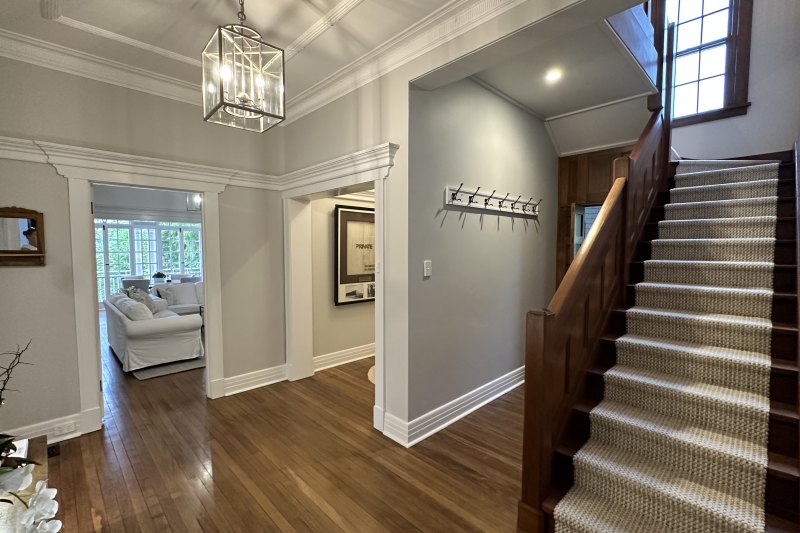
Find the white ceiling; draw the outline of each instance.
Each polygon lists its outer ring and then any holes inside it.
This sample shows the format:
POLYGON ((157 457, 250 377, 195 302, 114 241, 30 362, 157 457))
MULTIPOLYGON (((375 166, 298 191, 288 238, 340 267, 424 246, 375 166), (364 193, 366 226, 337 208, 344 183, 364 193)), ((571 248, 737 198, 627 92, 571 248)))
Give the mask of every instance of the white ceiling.
POLYGON ((635 62, 621 52, 619 40, 608 27, 605 20, 578 30, 518 55, 502 63, 477 73, 476 77, 523 105, 542 118, 546 119, 651 92, 652 88, 635 62), (545 80, 546 73, 553 68, 561 69, 562 77, 557 82, 549 83, 545 80))
MULTIPOLYGON (((201 76, 199 67, 190 63, 197 59, 216 26, 237 22, 238 1, 234 0, 62 0, 61 20, 46 20, 41 16, 39 2, 35 0, 3 0, 0 4, 0 28, 132 66, 198 84, 201 76)), ((285 49, 294 44, 306 45, 300 51, 287 49, 286 92, 288 98, 300 93, 452 2, 448 0, 250 0, 245 2, 246 24, 259 31, 266 42, 285 49), (334 25, 325 22, 334 19, 334 25)))

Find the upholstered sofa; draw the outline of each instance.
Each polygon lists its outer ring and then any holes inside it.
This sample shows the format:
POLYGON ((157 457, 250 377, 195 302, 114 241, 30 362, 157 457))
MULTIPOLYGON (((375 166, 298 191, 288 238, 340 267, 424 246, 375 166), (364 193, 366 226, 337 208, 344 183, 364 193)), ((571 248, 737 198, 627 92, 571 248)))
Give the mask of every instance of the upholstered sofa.
POLYGON ((180 315, 189 314, 196 314, 200 312, 200 306, 204 304, 204 285, 202 281, 195 283, 169 283, 159 284, 153 287, 152 292, 154 296, 166 302, 167 309, 180 315))
POLYGON ((104 301, 106 316, 108 340, 113 352, 121 362, 124 371, 130 371, 154 365, 199 357, 205 355, 201 337, 202 318, 198 315, 181 316, 174 312, 166 309, 166 302, 155 301, 155 314, 143 303, 135 301, 123 294, 114 294, 104 301))

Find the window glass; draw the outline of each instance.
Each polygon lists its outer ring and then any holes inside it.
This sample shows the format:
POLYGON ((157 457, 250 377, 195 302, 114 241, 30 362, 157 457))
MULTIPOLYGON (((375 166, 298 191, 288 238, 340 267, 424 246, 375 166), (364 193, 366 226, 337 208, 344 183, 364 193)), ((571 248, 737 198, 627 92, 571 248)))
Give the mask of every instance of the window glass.
POLYGON ((727 37, 729 28, 728 27, 729 10, 728 9, 703 17, 702 40, 703 44, 710 43, 727 37))
POLYGON ((730 4, 730 0, 703 0, 703 15, 715 12, 725 8, 728 8, 730 4))
POLYGON ((697 112, 703 112, 723 107, 724 101, 725 80, 724 76, 718 76, 712 78, 706 79, 699 82, 699 95, 697 105, 697 112))
POLYGON ((693 82, 685 85, 675 87, 674 92, 674 104, 673 113, 674 117, 679 117, 691 115, 697 113, 697 83, 693 82))
POLYGON ((679 52, 701 45, 702 19, 698 19, 691 22, 679 25, 677 29, 677 51, 679 52))
POLYGON ((696 80, 698 73, 700 54, 696 52, 691 54, 680 56, 676 58, 675 67, 675 85, 681 85, 696 80))
POLYGON ((680 2, 679 17, 679 23, 686 22, 697 18, 702 15, 702 0, 684 0, 680 2))
MULTIPOLYGON (((726 59, 727 49, 726 45, 722 45, 716 47, 705 49, 700 53, 700 65, 699 74, 701 79, 719 75, 724 75, 726 66, 726 59)), ((675 84, 678 84, 677 79, 675 84)))

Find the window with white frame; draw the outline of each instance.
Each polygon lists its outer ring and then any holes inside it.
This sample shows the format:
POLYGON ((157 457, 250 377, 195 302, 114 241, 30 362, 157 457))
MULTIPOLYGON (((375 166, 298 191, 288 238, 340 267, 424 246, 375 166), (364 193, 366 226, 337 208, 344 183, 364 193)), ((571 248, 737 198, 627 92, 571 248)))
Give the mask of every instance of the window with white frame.
POLYGON ((674 127, 743 114, 748 110, 747 93, 749 70, 750 29, 752 17, 752 0, 667 0, 667 22, 676 23, 676 48, 673 102, 674 127))
POLYGON ((140 221, 105 219, 95 219, 95 236, 98 295, 99 302, 118 291, 122 286, 121 279, 130 276, 140 276, 149 280, 155 273, 160 271, 168 276, 178 274, 202 276, 202 236, 200 224, 156 221, 140 221))

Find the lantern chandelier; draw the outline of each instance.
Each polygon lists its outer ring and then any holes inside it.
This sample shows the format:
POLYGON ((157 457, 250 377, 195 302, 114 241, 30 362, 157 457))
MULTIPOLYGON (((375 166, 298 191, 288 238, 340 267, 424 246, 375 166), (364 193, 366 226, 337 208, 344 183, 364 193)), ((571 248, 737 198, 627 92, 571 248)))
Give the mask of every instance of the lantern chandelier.
POLYGON ((244 0, 239 0, 238 24, 219 26, 211 37, 202 54, 204 121, 215 123, 256 132, 264 132, 284 120, 284 51, 262 41, 259 33, 245 25, 244 0))

